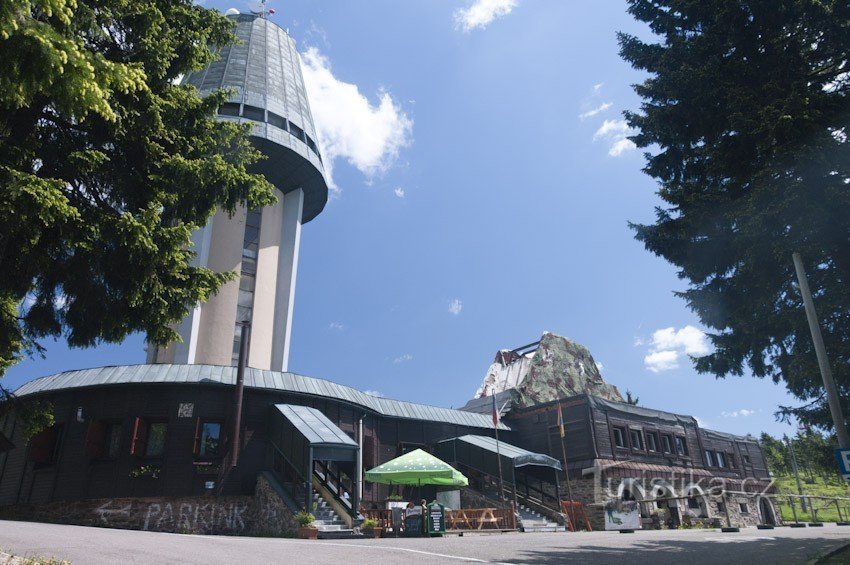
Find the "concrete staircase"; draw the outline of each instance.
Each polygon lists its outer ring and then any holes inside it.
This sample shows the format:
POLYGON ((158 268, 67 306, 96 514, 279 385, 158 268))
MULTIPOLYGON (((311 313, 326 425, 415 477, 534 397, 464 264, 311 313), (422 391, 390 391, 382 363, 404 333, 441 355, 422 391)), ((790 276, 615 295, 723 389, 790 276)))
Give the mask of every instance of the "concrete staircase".
POLYGON ((312 512, 316 519, 314 523, 318 530, 318 539, 349 539, 362 538, 364 535, 355 533, 354 530, 348 527, 345 521, 341 520, 332 508, 319 494, 313 491, 313 500, 314 508, 312 512))
POLYGON ((518 510, 521 531, 528 533, 531 532, 564 532, 566 527, 550 521, 538 513, 521 504, 520 503, 518 510))

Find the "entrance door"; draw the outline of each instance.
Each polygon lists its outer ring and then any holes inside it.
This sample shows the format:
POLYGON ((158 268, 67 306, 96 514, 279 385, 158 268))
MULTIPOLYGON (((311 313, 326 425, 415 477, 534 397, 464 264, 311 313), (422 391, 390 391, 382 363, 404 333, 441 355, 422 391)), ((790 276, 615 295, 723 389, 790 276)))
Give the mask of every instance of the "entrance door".
POLYGON ((764 498, 759 498, 759 509, 761 516, 763 524, 770 525, 776 525, 774 517, 773 510, 768 500, 764 498))

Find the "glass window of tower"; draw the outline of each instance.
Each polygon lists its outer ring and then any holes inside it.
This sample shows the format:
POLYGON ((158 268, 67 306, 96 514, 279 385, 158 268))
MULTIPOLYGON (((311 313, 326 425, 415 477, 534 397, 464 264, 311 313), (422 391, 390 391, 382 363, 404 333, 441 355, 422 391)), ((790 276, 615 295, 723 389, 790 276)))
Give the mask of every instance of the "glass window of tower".
POLYGON ((241 268, 237 306, 237 313, 232 354, 232 364, 237 366, 242 329, 241 322, 251 322, 252 316, 255 286, 261 217, 261 210, 250 210, 247 215, 243 244, 241 268))

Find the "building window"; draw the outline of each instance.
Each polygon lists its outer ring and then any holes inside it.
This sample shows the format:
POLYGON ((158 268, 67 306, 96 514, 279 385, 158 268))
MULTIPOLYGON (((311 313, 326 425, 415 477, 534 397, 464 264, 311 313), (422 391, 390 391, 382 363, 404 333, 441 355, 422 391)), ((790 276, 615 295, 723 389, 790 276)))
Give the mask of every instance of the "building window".
POLYGON ((140 418, 136 418, 134 425, 133 436, 131 444, 131 454, 136 456, 143 457, 157 458, 163 455, 166 441, 168 424, 163 421, 151 421, 140 418))
POLYGON ((632 449, 637 450, 644 450, 643 438, 640 430, 630 430, 630 440, 631 438, 632 449))
POLYGON ((281 129, 287 131, 287 124, 286 119, 281 116, 270 111, 268 111, 268 123, 281 129))
POLYGON ((123 426, 119 421, 102 421, 96 420, 90 422, 86 433, 85 452, 88 457, 92 459, 112 460, 118 458, 120 452, 123 426))
POLYGON ((261 210, 250 210, 246 216, 246 224, 243 242, 241 269, 237 302, 237 312, 232 354, 232 365, 238 365, 242 328, 241 322, 251 322, 252 318, 255 291, 260 230, 261 224, 261 210))
POLYGON ((239 116, 240 104, 236 103, 223 103, 219 108, 218 113, 219 115, 234 116, 239 116))
POLYGON ((725 454, 721 452, 718 452, 714 455, 716 455, 716 460, 717 466, 721 468, 725 468, 727 467, 727 463, 725 458, 725 454))
POLYGON ((740 505, 740 510, 742 514, 749 514, 749 511, 748 504, 745 502, 741 503, 739 503, 740 505))
POLYGON ((303 142, 305 139, 305 134, 303 129, 291 122, 289 122, 290 129, 289 130, 292 135, 303 142))
POLYGON ((745 464, 749 465, 751 462, 750 457, 747 455, 743 455, 743 459, 744 463, 745 464))
POLYGON ((675 439, 676 452, 681 456, 688 456, 689 453, 686 441, 683 437, 676 436, 675 439))
POLYGON ((717 502, 717 508, 719 513, 724 513, 726 509, 725 504, 724 502, 717 502))
POLYGON ((196 424, 196 430, 194 447, 193 452, 196 457, 202 457, 211 458, 221 455, 221 422, 202 421, 199 417, 196 424))
POLYGON ((712 467, 715 466, 714 453, 708 450, 705 450, 704 455, 705 453, 705 460, 706 466, 712 467))
POLYGON ((700 505, 699 501, 695 496, 691 495, 689 495, 687 499, 688 508, 694 510, 700 510, 700 505))
POLYGON ((248 105, 243 105, 243 117, 253 120, 262 122, 265 121, 265 113, 264 109, 248 105))
POLYGON ((30 440, 27 452, 27 460, 36 464, 36 466, 48 466, 53 465, 58 461, 60 449, 64 432, 64 426, 61 424, 56 424, 33 436, 30 440))
POLYGON ((616 447, 621 448, 627 448, 625 437, 625 432, 624 428, 618 427, 614 427, 613 430, 615 443, 616 447))
POLYGON ((659 441, 658 440, 658 434, 655 432, 647 432, 646 435, 647 445, 648 451, 653 452, 658 452, 659 441))
POLYGON ((662 448, 664 453, 672 453, 671 438, 668 434, 661 436, 662 448))
POLYGON ((736 469, 737 467, 734 454, 732 453, 727 453, 727 459, 729 466, 730 469, 736 469))

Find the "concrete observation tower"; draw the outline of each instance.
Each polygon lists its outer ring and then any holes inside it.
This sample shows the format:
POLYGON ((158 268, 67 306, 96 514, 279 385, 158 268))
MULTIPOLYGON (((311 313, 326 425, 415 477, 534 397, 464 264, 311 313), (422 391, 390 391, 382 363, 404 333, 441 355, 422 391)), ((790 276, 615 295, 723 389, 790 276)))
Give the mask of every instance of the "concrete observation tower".
POLYGON ((202 95, 221 88, 232 89, 232 97, 219 110, 219 119, 251 123, 254 127, 251 140, 267 158, 255 166, 280 192, 277 205, 256 210, 241 209, 232 218, 223 212, 217 212, 207 225, 193 235, 196 263, 216 271, 237 271, 241 277, 223 286, 208 302, 196 307, 177 328, 184 342, 162 347, 149 346, 148 363, 236 365, 241 329, 239 322, 250 321, 252 326, 249 363, 254 368, 287 372, 301 226, 319 215, 327 202, 328 190, 295 42, 285 31, 265 18, 265 12, 245 14, 230 9, 227 15, 237 23, 236 33, 241 43, 220 49, 218 60, 205 69, 187 76, 184 81, 197 87, 202 95))

